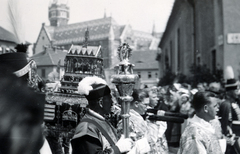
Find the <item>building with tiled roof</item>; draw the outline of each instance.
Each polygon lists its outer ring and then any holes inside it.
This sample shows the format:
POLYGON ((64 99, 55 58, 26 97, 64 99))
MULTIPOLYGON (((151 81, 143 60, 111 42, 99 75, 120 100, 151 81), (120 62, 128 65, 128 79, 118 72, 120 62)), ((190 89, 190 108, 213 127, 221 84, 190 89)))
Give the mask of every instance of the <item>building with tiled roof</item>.
POLYGON ((10 50, 16 50, 14 49, 17 44, 18 41, 17 40, 14 34, 13 34, 2 27, 0 27, 0 54, 10 52, 10 50))
POLYGON ((60 71, 60 76, 62 76, 64 72, 64 60, 67 54, 67 50, 60 49, 55 47, 45 47, 43 51, 32 56, 31 59, 32 59, 36 62, 37 66, 37 73, 45 80, 47 80, 48 74, 52 72, 54 68, 59 67, 60 71))
POLYGON ((98 19, 82 22, 70 24, 66 24, 69 18, 69 7, 67 7, 67 0, 61 3, 56 0, 50 4, 49 9, 49 14, 50 26, 48 26, 43 23, 39 34, 33 50, 33 55, 43 51, 45 46, 58 46, 68 50, 72 44, 77 44, 81 45, 84 41, 84 32, 88 29, 90 38, 88 39, 89 45, 101 45, 103 51, 102 56, 104 60, 104 68, 110 68, 113 63, 112 57, 116 56, 116 51, 118 46, 124 42, 126 42, 135 50, 157 49, 157 44, 152 42, 160 42, 160 38, 155 36, 150 33, 139 31, 133 30, 130 25, 120 25, 111 17, 106 17, 98 19))
POLYGON ((158 52, 160 52, 157 50, 147 50, 143 51, 138 51, 132 52, 132 55, 129 60, 132 63, 135 65, 133 71, 134 69, 134 74, 138 74, 141 82, 141 88, 143 88, 145 84, 146 85, 149 87, 152 86, 156 86, 159 80, 159 65, 157 60, 156 62, 156 57, 158 52))
MULTIPOLYGON (((40 56, 39 53, 45 53, 46 47, 57 47, 65 50, 69 50, 72 45, 80 45, 84 44, 85 38, 85 33, 87 30, 89 34, 88 41, 87 40, 89 46, 101 46, 101 56, 103 59, 103 64, 106 76, 106 80, 108 81, 112 73, 110 69, 114 67, 117 62, 118 64, 117 54, 117 50, 118 46, 125 42, 128 43, 133 50, 133 52, 140 51, 157 50, 161 35, 154 32, 154 27, 152 33, 143 32, 132 29, 131 25, 120 25, 115 21, 113 17, 108 17, 104 16, 103 18, 92 20, 76 23, 68 24, 67 22, 69 19, 69 7, 67 7, 67 3, 60 2, 59 0, 55 0, 53 4, 53 1, 49 6, 49 15, 50 25, 48 26, 43 23, 37 39, 33 49, 33 58, 37 57, 40 61, 37 63, 41 66, 38 70, 40 76, 45 75, 44 79, 47 76, 49 69, 46 68, 45 59, 51 59, 44 56, 45 55, 40 56)), ((57 59, 64 59, 65 57, 55 56, 56 61, 58 61, 57 59)), ((53 64, 52 63, 51 67, 57 66, 57 62, 53 64)), ((61 64, 64 62, 61 60, 61 64)), ((63 65, 60 66, 63 68, 63 65)))

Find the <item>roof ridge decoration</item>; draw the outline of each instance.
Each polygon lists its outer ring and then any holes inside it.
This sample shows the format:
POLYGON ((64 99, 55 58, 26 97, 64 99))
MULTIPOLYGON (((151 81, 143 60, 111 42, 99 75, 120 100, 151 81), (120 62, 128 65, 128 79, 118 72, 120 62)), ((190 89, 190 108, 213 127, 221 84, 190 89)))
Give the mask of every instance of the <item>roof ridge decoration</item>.
MULTIPOLYGON (((88 56, 89 54, 88 55, 88 51, 89 50, 85 49, 85 54, 84 55, 88 56)), ((84 48, 83 47, 83 49, 84 49, 84 48)))
POLYGON ((100 48, 101 50, 101 46, 100 44, 95 55, 95 57, 101 57, 101 53, 100 48))
POLYGON ((78 48, 76 50, 78 55, 79 53, 80 55, 81 50, 82 49, 78 48))
POLYGON ((83 55, 83 53, 81 49, 79 54, 82 55, 83 55))
POLYGON ((91 50, 90 55, 90 56, 94 56, 93 51, 94 50, 91 50))
POLYGON ((101 50, 100 52, 101 46, 90 46, 87 48, 83 46, 79 45, 72 45, 67 53, 70 55, 88 56, 93 57, 101 57, 101 50))
POLYGON ((88 44, 89 36, 88 26, 87 29, 85 32, 85 40, 83 46, 83 47, 87 48, 88 44))

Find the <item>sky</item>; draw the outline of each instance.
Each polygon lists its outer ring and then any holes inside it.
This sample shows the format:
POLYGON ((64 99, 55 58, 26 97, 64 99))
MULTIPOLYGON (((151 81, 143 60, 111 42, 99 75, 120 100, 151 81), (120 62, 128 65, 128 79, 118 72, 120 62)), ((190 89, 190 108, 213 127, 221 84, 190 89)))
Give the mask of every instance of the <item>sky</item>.
MULTIPOLYGON (((74 23, 103 18, 105 11, 107 17, 111 16, 115 19, 118 24, 122 25, 126 24, 130 24, 134 30, 138 30, 147 32, 151 32, 154 24, 155 26, 156 32, 162 32, 164 31, 170 14, 173 6, 174 0, 68 0, 68 5, 70 9, 70 15, 69 24, 74 23)), ((48 8, 51 0, 1 0, 0 11, 0 26, 14 33, 14 29, 18 29, 15 31, 20 31, 18 36, 23 38, 22 39, 32 43, 36 42, 39 33, 43 22, 44 23, 49 26, 48 13, 48 8), (9 12, 9 8, 7 4, 8 1, 12 2, 10 6, 14 15, 14 11, 16 18, 14 18, 15 28, 11 28, 11 16, 9 12)), ((60 0, 65 1, 67 0, 60 0)))

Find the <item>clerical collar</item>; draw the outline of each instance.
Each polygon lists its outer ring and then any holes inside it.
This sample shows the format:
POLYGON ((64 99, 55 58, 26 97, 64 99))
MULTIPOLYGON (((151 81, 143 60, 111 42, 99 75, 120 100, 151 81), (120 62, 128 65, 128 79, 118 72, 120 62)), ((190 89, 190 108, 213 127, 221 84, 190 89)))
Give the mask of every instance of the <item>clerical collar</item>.
POLYGON ((105 118, 96 112, 90 109, 88 109, 89 114, 90 114, 95 117, 101 120, 105 120, 105 118))

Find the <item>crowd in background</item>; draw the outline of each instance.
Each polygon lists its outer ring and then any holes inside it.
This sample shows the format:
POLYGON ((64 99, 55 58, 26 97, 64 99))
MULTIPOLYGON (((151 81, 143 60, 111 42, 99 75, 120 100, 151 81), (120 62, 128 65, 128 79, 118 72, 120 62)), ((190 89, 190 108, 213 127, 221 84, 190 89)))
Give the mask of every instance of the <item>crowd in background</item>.
MULTIPOLYGON (((175 83, 172 85, 168 85, 163 87, 159 86, 146 87, 138 90, 144 93, 145 97, 149 97, 149 103, 146 103, 146 100, 142 99, 136 101, 141 102, 146 106, 145 112, 138 112, 144 119, 148 128, 147 135, 151 138, 151 136, 156 137, 156 133, 151 134, 150 128, 152 123, 164 123, 161 125, 163 134, 159 138, 167 144, 163 145, 163 143, 158 143, 164 150, 158 150, 159 153, 164 153, 163 151, 171 153, 172 151, 167 148, 169 147, 174 147, 178 149, 180 145, 180 140, 189 120, 195 115, 195 110, 192 103, 193 97, 196 93, 207 92, 212 93, 216 99, 217 104, 216 111, 216 117, 212 120, 210 122, 212 126, 215 130, 216 136, 220 139, 226 139, 226 146, 225 153, 238 153, 235 151, 239 150, 238 141, 239 132, 238 127, 238 123, 240 119, 239 100, 239 92, 238 85, 231 89, 224 88, 220 83, 214 82, 209 84, 205 83, 198 83, 196 88, 192 88, 189 84, 183 84, 175 83), (165 119, 154 120, 150 120, 146 118, 149 115, 153 114, 161 116, 165 116, 165 119), (232 100, 228 104, 235 107, 234 111, 233 111, 224 105, 230 99, 232 100), (170 113, 174 116, 169 117, 170 119, 166 119, 166 113, 170 113), (178 117, 177 121, 172 122, 171 118, 175 118, 178 117), (232 91, 236 94, 234 96, 228 91, 232 91), (232 121, 234 121, 234 125, 232 125, 232 121), (151 112, 156 110, 158 112, 151 112), (153 108, 154 110, 148 110, 153 108), (184 118, 184 121, 181 119, 184 118)), ((121 109, 120 108, 120 104, 116 101, 115 103, 117 110, 121 109)), ((132 119, 136 123, 141 124, 136 119, 130 117, 130 124, 132 119)), ((113 96, 118 96, 117 91, 113 89, 113 96)), ((145 125, 140 125, 139 128, 143 129, 145 125)), ((117 125, 115 120, 115 125, 118 130, 119 125, 117 125)), ((133 99, 135 96, 135 92, 133 92, 133 99)), ((120 114, 119 110, 115 114, 120 114)), ((134 117, 134 114, 129 114, 133 117, 134 117)), ((151 153, 158 153, 152 149, 154 152, 151 153)), ((149 143, 151 139, 148 138, 149 143)), ((119 116, 117 119, 120 120, 119 116)), ((130 129, 133 131, 133 128, 130 129)))
MULTIPOLYGON (((150 87, 145 86, 143 89, 134 89, 132 96, 134 100, 130 102, 130 129, 133 140, 138 141, 140 145, 135 147, 141 147, 140 150, 150 153, 176 153, 181 146, 180 144, 181 137, 190 119, 192 119, 196 113, 192 103, 195 93, 208 92, 213 93, 217 103, 216 112, 216 117, 209 122, 215 130, 215 134, 219 140, 224 139, 226 142, 226 147, 222 149, 227 153, 235 153, 239 152, 238 137, 240 133, 238 129, 240 117, 239 100, 239 90, 237 82, 229 89, 216 82, 212 83, 198 83, 196 88, 192 88, 189 84, 183 83, 185 84, 173 83, 175 84, 161 87, 154 86, 150 87), (231 107, 235 106, 234 112, 225 105, 228 100, 231 107), (228 91, 233 91, 234 96, 228 91), (157 115, 154 118, 150 115, 157 115), (142 146, 147 145, 149 146, 142 146)), ((119 139, 122 133, 121 108, 118 91, 115 89, 111 89, 112 99, 114 103, 114 108, 107 117, 108 121, 117 129, 119 139)), ((140 153, 137 148, 135 149, 134 153, 140 153)))
MULTIPOLYGON (((109 88, 105 80, 94 77, 85 77, 79 84, 77 93, 85 96, 89 103, 85 114, 76 128, 75 134, 71 142, 71 146, 73 154, 84 153, 122 153, 126 152, 133 153, 149 153, 151 154, 174 153, 170 148, 175 146, 179 154, 184 153, 239 153, 239 137, 240 133, 239 129, 240 123, 239 84, 234 78, 228 79, 224 86, 216 82, 208 84, 204 83, 198 83, 197 87, 193 88, 188 84, 182 84, 176 83, 162 87, 153 86, 140 89, 134 89, 132 95, 133 100, 130 103, 129 122, 130 138, 123 138, 123 129, 121 113, 121 102, 117 90, 109 88), (78 89, 82 88, 82 92, 78 89)), ((10 53, 5 55, 1 55, 1 62, 0 71, 5 73, 0 74, 1 90, 1 96, 0 123, 1 129, 0 138, 1 142, 0 153, 12 154, 19 153, 28 154, 41 152, 43 143, 47 143, 43 134, 43 128, 44 124, 43 120, 44 104, 43 92, 48 88, 41 82, 37 82, 38 76, 32 70, 24 74, 18 71, 32 63, 28 62, 25 56, 19 57, 19 53, 10 53), (20 64, 20 60, 23 65, 15 65, 16 58, 20 64), (14 76, 17 71, 21 76, 14 76), (9 63, 14 64, 11 68, 9 63), (4 57, 9 54, 8 58, 4 57)), ((58 151, 62 154, 62 147, 59 145, 58 151)), ((58 86, 51 86, 55 89, 53 91, 57 90, 58 86)), ((66 143, 70 145, 70 140, 66 143)))

